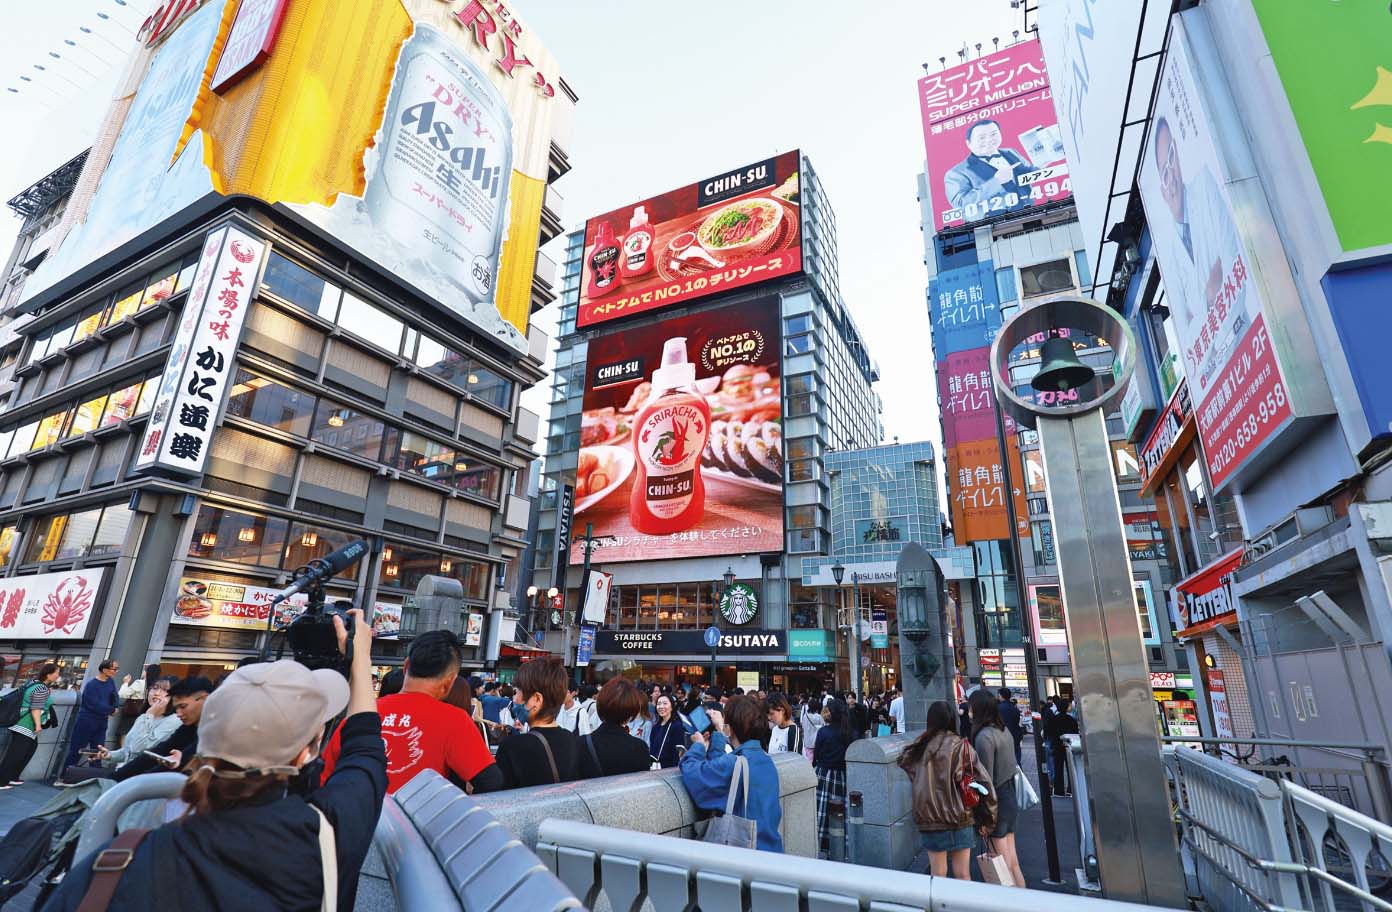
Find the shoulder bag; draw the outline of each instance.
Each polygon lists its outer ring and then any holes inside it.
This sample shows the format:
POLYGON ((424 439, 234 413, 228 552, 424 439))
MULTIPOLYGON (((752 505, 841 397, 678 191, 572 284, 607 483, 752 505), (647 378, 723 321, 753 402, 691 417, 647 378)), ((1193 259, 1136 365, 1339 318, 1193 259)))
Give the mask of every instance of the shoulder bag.
POLYGON ((552 775, 552 783, 557 784, 561 782, 561 778, 558 769, 551 747, 543 734, 539 731, 533 729, 530 733, 538 738, 541 742, 548 760, 552 775))
POLYGON ((315 805, 310 804, 320 819, 319 836, 319 846, 321 858, 321 866, 324 890, 320 912, 337 912, 338 867, 336 853, 336 836, 334 828, 322 810, 315 805))
POLYGON ((593 743, 593 734, 587 734, 582 738, 596 767, 597 775, 601 776, 605 775, 603 767, 593 743))
POLYGON ((150 830, 146 829, 130 829, 120 833, 97 855, 92 864, 92 873, 88 888, 77 908, 77 912, 107 912, 117 888, 138 847, 150 830))
POLYGON ((737 756, 724 814, 709 820, 703 841, 717 844, 751 849, 756 847, 757 833, 757 822, 749 818, 735 815, 736 800, 742 788, 743 810, 748 814, 749 775, 747 758, 737 756))

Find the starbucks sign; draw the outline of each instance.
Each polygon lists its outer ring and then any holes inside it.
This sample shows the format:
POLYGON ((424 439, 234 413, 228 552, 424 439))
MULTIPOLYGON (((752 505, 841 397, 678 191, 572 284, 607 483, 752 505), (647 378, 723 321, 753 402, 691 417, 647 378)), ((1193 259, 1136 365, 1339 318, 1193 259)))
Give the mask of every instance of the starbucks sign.
POLYGON ((741 583, 734 583, 725 590, 719 601, 719 612, 731 624, 742 625, 751 621, 756 615, 758 608, 758 598, 751 586, 741 583))

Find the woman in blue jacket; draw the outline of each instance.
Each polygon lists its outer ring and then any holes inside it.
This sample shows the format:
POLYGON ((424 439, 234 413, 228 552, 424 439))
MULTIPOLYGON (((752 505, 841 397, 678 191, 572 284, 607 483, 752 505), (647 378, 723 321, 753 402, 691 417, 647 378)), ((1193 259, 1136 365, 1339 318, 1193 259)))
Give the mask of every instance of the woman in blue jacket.
POLYGON ((693 802, 699 809, 724 811, 738 757, 743 757, 747 760, 749 778, 747 807, 742 807, 738 797, 734 809, 735 814, 757 821, 756 848, 767 851, 782 853, 780 785, 775 765, 761 744, 769 735, 767 717, 758 701, 749 696, 735 696, 728 701, 723 711, 707 710, 715 727, 708 751, 705 736, 698 732, 691 735, 692 745, 680 762, 683 781, 693 802), (727 737, 733 750, 727 753, 725 749, 727 737))
POLYGON ((648 738, 650 753, 654 760, 663 768, 677 767, 680 757, 680 748, 685 746, 687 733, 682 721, 676 711, 670 696, 664 694, 658 698, 655 705, 657 716, 651 726, 648 738))

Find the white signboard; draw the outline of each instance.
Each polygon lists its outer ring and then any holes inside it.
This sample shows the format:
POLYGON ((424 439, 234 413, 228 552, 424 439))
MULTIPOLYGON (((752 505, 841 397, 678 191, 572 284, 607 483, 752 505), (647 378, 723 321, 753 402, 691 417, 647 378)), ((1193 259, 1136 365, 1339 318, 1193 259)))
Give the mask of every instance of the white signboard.
POLYGON ((467 623, 465 635, 465 646, 478 646, 481 642, 484 617, 482 614, 474 613, 467 614, 467 623))
MULTIPOLYGON (((199 576, 181 577, 171 616, 171 623, 181 625, 236 629, 264 630, 267 626, 271 603, 281 590, 260 587, 199 576)), ((303 609, 307 602, 306 594, 298 593, 283 601, 278 608, 277 627, 281 626, 303 609)))
POLYGON ((610 592, 613 579, 612 575, 600 571, 590 570, 583 607, 583 622, 591 624, 603 624, 606 618, 610 597, 610 592))
POLYGON ((79 639, 85 637, 95 611, 97 598, 105 571, 104 567, 0 579, 0 639, 35 639, 52 640, 79 639))
POLYGON ((191 475, 202 474, 209 443, 218 423, 234 371, 235 358, 246 315, 252 303, 267 245, 261 240, 237 228, 228 226, 215 230, 205 242, 197 272, 168 360, 135 465, 139 470, 164 469, 191 475))

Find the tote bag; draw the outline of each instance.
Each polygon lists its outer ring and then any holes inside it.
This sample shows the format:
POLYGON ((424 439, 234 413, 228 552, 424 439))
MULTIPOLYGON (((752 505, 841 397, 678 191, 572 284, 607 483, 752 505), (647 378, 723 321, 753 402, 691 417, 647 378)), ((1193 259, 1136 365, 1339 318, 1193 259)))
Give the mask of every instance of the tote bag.
POLYGON ((741 755, 736 761, 724 815, 710 819, 702 841, 718 844, 752 849, 756 847, 757 824, 755 820, 735 815, 736 798, 742 790, 744 812, 748 812, 749 777, 747 759, 741 755))

